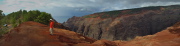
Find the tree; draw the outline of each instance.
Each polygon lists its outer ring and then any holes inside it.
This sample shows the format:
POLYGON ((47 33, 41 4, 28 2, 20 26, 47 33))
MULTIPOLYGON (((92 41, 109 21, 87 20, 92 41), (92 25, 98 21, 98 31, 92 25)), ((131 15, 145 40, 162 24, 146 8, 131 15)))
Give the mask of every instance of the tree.
POLYGON ((0 10, 0 21, 5 15, 6 14, 2 13, 4 11, 0 10))
POLYGON ((16 12, 13 12, 5 16, 6 15, 2 14, 2 10, 0 10, 0 25, 6 24, 5 23, 14 25, 14 27, 15 27, 19 24, 23 22, 29 21, 33 21, 48 25, 50 17, 52 20, 53 18, 51 16, 51 14, 45 12, 41 12, 38 10, 32 10, 27 12, 26 10, 20 10, 16 12), (3 18, 2 19, 2 17, 3 17, 3 18))
MULTIPOLYGON (((9 24, 14 27, 15 27, 22 23, 23 22, 29 21, 33 21, 48 25, 49 21, 49 19, 53 19, 51 16, 51 14, 45 12, 41 12, 38 10, 34 10, 28 11, 24 10, 20 10, 16 12, 12 12, 12 13, 6 15, 3 13, 2 12, 4 11, 0 10, 0 26, 4 25, 5 24, 9 24)), ((2 31, 0 28, 0 36, 1 35, 7 33, 5 32, 1 32, 2 31)), ((2 30, 4 31, 6 31, 6 30, 2 30)))
POLYGON ((33 21, 37 22, 48 25, 49 21, 49 19, 52 19, 52 16, 49 14, 45 12, 43 12, 37 17, 38 18, 33 21))
POLYGON ((0 10, 0 14, 2 14, 2 12, 4 11, 0 10))

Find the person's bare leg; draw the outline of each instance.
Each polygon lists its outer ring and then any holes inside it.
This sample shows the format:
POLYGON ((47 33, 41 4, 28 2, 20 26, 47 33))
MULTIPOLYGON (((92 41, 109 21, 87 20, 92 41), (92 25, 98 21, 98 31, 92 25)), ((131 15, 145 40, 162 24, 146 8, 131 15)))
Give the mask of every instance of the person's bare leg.
POLYGON ((50 30, 49 30, 51 35, 53 35, 53 29, 51 27, 50 30))

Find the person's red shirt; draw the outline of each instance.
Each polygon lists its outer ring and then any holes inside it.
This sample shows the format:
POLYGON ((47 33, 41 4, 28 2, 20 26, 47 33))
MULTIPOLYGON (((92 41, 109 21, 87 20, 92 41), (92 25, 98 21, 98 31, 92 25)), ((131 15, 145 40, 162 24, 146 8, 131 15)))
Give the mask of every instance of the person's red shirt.
POLYGON ((54 22, 52 21, 50 21, 50 28, 53 28, 54 24, 54 22))

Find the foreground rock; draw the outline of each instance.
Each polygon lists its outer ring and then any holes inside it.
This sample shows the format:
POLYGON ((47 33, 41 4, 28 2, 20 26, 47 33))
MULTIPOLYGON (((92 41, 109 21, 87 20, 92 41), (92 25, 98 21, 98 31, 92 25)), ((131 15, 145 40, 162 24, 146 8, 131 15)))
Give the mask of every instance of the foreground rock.
POLYGON ((178 23, 177 23, 173 26, 169 27, 166 29, 153 35, 149 35, 141 37, 137 37, 134 39, 130 41, 115 41, 118 45, 123 46, 179 46, 180 44, 180 22, 178 23))

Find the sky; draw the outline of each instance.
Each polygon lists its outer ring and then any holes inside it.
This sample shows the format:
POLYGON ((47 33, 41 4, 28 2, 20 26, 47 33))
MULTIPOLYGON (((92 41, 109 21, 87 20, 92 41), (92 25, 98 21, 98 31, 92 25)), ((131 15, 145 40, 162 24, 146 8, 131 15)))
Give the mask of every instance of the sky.
POLYGON ((0 0, 0 10, 3 10, 3 13, 7 14, 18 11, 21 9, 24 10, 41 10, 39 11, 50 13, 54 19, 61 23, 65 22, 69 18, 73 17, 74 16, 80 17, 86 15, 92 14, 98 12, 108 11, 119 10, 135 8, 137 8, 151 6, 159 6, 176 5, 180 5, 180 0, 0 0))

